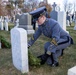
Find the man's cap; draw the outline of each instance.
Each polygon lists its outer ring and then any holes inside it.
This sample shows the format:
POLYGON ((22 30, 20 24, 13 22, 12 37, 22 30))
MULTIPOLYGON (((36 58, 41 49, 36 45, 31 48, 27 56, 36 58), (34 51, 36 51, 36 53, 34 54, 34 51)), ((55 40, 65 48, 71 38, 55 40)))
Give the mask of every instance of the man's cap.
POLYGON ((40 16, 45 13, 46 13, 47 10, 45 6, 44 6, 42 7, 41 7, 35 10, 30 12, 29 14, 32 15, 34 21, 37 21, 40 16))

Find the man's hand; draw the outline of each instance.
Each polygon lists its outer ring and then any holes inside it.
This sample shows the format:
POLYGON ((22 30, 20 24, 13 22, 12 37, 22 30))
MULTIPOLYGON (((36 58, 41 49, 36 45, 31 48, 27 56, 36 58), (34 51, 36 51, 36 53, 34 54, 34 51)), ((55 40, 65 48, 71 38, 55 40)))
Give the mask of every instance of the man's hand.
POLYGON ((31 45, 29 43, 28 45, 28 49, 29 49, 31 45))
POLYGON ((55 45, 57 45, 56 39, 54 37, 51 42, 52 43, 55 45))

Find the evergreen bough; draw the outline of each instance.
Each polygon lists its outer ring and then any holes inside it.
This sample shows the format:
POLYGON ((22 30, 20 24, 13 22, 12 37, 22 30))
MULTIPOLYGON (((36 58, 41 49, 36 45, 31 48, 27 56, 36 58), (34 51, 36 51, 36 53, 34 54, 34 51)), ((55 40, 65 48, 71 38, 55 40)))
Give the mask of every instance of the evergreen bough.
POLYGON ((40 66, 40 61, 42 61, 31 53, 33 52, 28 51, 29 64, 31 66, 37 66, 35 67, 40 66))
POLYGON ((0 34, 0 39, 2 49, 3 48, 11 48, 11 44, 2 36, 0 34))

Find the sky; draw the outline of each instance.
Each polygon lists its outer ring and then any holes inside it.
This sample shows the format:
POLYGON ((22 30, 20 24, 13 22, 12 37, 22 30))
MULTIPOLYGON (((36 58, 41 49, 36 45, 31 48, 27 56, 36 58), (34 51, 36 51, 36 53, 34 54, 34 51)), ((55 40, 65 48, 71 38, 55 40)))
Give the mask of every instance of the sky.
MULTIPOLYGON (((52 5, 54 2, 58 5, 60 6, 62 12, 63 10, 64 12, 63 4, 65 0, 48 0, 48 3, 52 5)), ((67 1, 72 3, 76 3, 76 0, 67 0, 67 1)), ((7 1, 9 0, 5 0, 3 1, 7 1)), ((42 1, 44 0, 39 0, 42 1)))
POLYGON ((56 5, 57 3, 63 10, 62 6, 63 8, 63 0, 48 0, 48 3, 52 5, 55 1, 56 5))
MULTIPOLYGON (((51 3, 56 2, 58 4, 64 4, 62 3, 66 0, 48 0, 48 3, 51 3)), ((76 0, 67 0, 67 1, 72 3, 76 1, 76 0)))
MULTIPOLYGON (((48 0, 48 3, 52 5, 55 1, 56 3, 56 4, 60 5, 61 9, 61 11, 64 11, 63 6, 63 4, 65 0, 48 0)), ((76 0, 66 0, 71 3, 76 3, 76 0)))
MULTIPOLYGON (((48 3, 52 5, 54 2, 58 5, 60 6, 62 12, 63 11, 64 11, 63 5, 64 1, 67 1, 71 3, 76 3, 76 0, 48 0, 48 3)), ((42 1, 44 0, 40 0, 42 1)))

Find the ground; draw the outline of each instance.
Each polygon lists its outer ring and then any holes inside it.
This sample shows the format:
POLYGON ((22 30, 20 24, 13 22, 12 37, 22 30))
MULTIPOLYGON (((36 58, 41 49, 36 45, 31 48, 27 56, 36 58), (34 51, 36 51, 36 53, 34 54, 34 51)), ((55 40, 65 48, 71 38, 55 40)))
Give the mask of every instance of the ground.
MULTIPOLYGON (((0 49, 0 75, 67 75, 68 69, 76 65, 76 31, 72 29, 75 27, 73 25, 69 27, 67 27, 67 31, 69 31, 69 34, 73 37, 74 41, 74 45, 71 46, 65 49, 64 54, 62 57, 59 57, 59 64, 61 64, 57 67, 53 67, 49 66, 46 64, 39 67, 30 66, 29 70, 29 74, 23 74, 14 67, 12 62, 12 58, 11 49, 0 49)), ((42 35, 35 43, 29 50, 31 50, 32 53, 36 56, 37 56, 43 53, 44 49, 43 50, 44 44, 48 39, 46 38, 42 35)), ((0 31, 0 35, 3 35, 7 40, 8 41, 10 42, 10 32, 2 31, 0 31)), ((29 39, 31 35, 29 35, 28 38, 29 39)))

